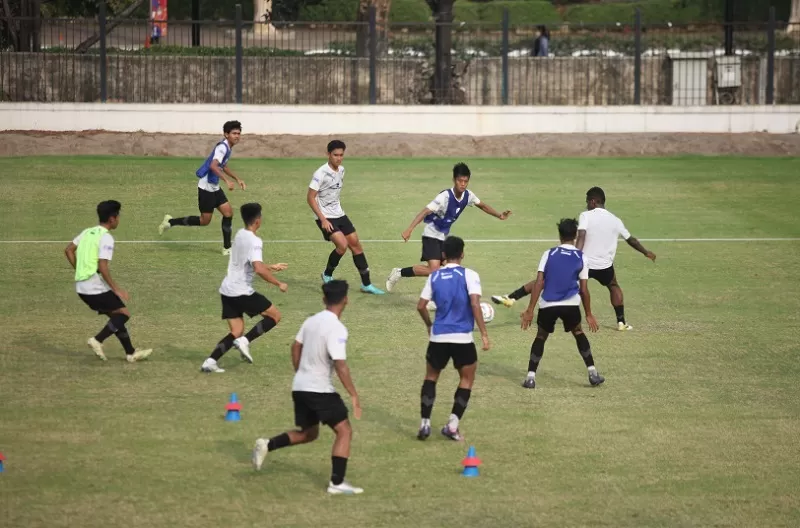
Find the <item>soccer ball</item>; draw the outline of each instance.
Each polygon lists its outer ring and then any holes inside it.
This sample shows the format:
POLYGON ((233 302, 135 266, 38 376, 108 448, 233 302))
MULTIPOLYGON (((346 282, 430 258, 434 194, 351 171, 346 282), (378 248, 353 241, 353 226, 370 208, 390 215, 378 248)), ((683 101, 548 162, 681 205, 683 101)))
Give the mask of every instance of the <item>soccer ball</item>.
POLYGON ((480 305, 482 311, 484 322, 487 323, 491 322, 494 319, 495 313, 494 307, 490 304, 486 302, 482 302, 480 305))

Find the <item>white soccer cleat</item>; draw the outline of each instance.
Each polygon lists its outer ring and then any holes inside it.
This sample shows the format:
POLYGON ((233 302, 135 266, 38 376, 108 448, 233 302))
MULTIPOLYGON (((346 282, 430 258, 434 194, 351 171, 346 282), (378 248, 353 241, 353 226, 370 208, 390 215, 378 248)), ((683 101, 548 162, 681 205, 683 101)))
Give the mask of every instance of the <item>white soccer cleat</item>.
POLYGON ((158 227, 158 231, 159 235, 163 235, 163 233, 171 227, 171 225, 169 221, 173 218, 168 214, 164 216, 164 218, 161 223, 158 227))
POLYGON ((249 348, 249 341, 246 337, 242 336, 234 340, 233 344, 236 349, 239 350, 242 360, 246 361, 251 364, 253 364, 253 359, 250 353, 249 348))
POLYGON ((212 373, 223 373, 226 371, 220 368, 215 360, 211 359, 212 358, 207 358, 204 362, 201 367, 201 372, 212 373))
POLYGON ((86 344, 90 347, 97 357, 104 361, 107 361, 107 357, 105 356, 102 344, 93 337, 91 337, 86 344))
POLYGON ((334 485, 331 481, 326 491, 330 494, 344 494, 348 495, 361 494, 364 490, 361 488, 355 487, 351 485, 345 481, 344 481, 338 485, 334 485))
POLYGON ((230 256, 231 254, 231 249, 229 248, 223 248, 222 253, 223 256, 230 256))
POLYGON ((628 331, 633 329, 634 328, 630 325, 626 323, 620 322, 618 322, 618 328, 617 326, 618 331, 628 331))
POLYGON ((268 453, 268 445, 267 441, 262 438, 258 438, 256 442, 252 455, 252 463, 255 470, 260 470, 266 457, 268 453))
POLYGON ((401 278, 401 268, 393 268, 389 276, 386 281, 386 291, 391 292, 396 284, 401 278))
POLYGON ((126 356, 127 361, 130 363, 141 361, 149 357, 152 353, 152 349, 143 349, 141 350, 137 349, 134 353, 126 356))

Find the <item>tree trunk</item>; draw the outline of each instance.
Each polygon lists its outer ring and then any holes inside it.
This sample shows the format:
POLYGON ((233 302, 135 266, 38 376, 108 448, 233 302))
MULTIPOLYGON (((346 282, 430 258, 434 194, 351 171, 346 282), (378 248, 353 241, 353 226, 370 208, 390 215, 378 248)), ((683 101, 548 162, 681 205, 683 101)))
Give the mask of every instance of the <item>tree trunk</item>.
POLYGON ((787 26, 787 33, 791 33, 800 32, 800 0, 792 0, 791 7, 789 22, 787 26))
POLYGON ((6 19, 6 23, 11 41, 13 46, 13 49, 17 51, 19 50, 19 42, 17 38, 17 33, 15 20, 12 17, 12 12, 8 0, 2 0, 3 4, 4 12, 6 19))
MULTIPOLYGON (((119 25, 145 1, 143 0, 134 0, 134 2, 116 16, 106 27, 106 35, 110 34, 112 30, 119 25)), ((95 44, 100 41, 100 36, 98 32, 81 43, 75 48, 75 53, 85 53, 95 44)))
POLYGON ((454 0, 438 0, 437 4, 438 10, 433 14, 436 23, 435 38, 435 57, 434 92, 434 104, 450 104, 452 100, 452 71, 451 62, 453 7, 454 0))
POLYGON ((254 17, 253 21, 257 23, 270 23, 272 14, 272 0, 253 0, 254 4, 254 17))
POLYGON ((378 56, 384 55, 388 51, 389 13, 391 6, 391 0, 360 0, 357 15, 355 60, 351 61, 351 104, 359 104, 359 96, 358 81, 360 66, 359 58, 369 57, 369 9, 373 4, 376 9, 376 31, 377 35, 376 52, 378 56))

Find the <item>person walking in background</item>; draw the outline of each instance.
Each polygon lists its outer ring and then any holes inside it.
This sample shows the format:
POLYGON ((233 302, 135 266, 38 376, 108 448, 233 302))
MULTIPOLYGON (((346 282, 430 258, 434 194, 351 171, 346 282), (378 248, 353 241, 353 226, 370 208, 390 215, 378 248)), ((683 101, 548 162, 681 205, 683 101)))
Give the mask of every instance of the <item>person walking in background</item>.
POLYGON ((537 57, 549 57, 549 48, 550 34, 545 25, 541 25, 537 27, 537 37, 534 42, 532 56, 537 57))

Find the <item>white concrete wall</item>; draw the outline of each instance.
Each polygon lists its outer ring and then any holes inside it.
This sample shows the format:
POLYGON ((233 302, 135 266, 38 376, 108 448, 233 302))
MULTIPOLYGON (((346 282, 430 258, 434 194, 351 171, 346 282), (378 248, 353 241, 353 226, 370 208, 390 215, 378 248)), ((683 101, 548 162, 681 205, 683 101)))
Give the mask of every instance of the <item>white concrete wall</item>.
POLYGON ((655 107, 641 106, 595 107, 540 106, 528 107, 398 106, 288 106, 82 103, 0 103, 0 130, 80 131, 85 130, 102 130, 124 132, 200 133, 218 134, 225 120, 236 119, 242 121, 246 134, 272 135, 277 134, 310 135, 396 133, 452 134, 478 136, 542 133, 742 133, 750 132, 795 133, 800 125, 800 106, 739 106, 655 107))

